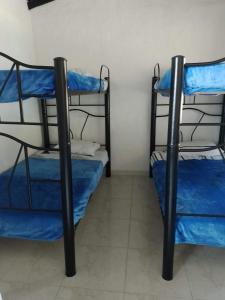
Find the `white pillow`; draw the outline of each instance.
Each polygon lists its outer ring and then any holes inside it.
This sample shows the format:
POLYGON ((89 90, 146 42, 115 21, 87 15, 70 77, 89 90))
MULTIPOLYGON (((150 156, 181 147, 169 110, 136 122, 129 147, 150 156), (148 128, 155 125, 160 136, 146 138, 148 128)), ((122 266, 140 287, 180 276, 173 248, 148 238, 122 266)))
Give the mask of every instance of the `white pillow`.
MULTIPOLYGON (((71 142, 71 152, 72 154, 76 154, 88 156, 94 156, 97 150, 101 147, 99 143, 88 141, 77 139, 72 139, 71 142)), ((58 145, 54 148, 59 148, 59 145, 58 145)))
POLYGON ((204 155, 215 156, 220 155, 220 151, 217 149, 210 150, 208 151, 204 151, 203 149, 208 147, 206 146, 216 146, 216 143, 210 141, 204 140, 195 140, 193 141, 189 141, 181 142, 180 145, 180 149, 199 149, 203 151, 199 152, 182 152, 188 155, 204 155))
POLYGON ((99 143, 88 141, 77 139, 72 139, 71 142, 71 153, 76 154, 91 156, 94 156, 96 151, 101 147, 99 143))

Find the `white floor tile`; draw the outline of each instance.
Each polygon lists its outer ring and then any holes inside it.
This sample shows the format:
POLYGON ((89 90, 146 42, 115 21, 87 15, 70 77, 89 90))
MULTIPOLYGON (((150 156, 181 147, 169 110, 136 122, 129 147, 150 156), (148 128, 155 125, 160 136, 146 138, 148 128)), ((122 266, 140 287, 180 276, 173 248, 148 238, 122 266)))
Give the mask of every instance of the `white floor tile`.
POLYGON ((177 271, 173 281, 168 282, 162 279, 161 274, 161 256, 160 258, 156 255, 152 255, 148 249, 130 249, 128 252, 127 281, 126 279, 126 292, 135 293, 143 293, 157 295, 162 296, 179 297, 183 297, 190 298, 191 296, 189 285, 184 269, 179 270, 177 271))
POLYGON ((124 300, 158 300, 158 297, 154 295, 150 295, 138 294, 130 294, 126 293, 124 296, 124 300))
POLYGON ((100 247, 90 246, 84 247, 78 247, 77 256, 77 275, 72 278, 65 278, 62 285, 66 287, 77 287, 95 289, 100 290, 115 291, 122 292, 124 288, 126 259, 127 250, 122 248, 100 247))
POLYGON ((225 299, 225 270, 224 265, 225 259, 209 258, 204 255, 204 251, 202 251, 202 256, 199 255, 197 256, 192 255, 185 264, 186 269, 188 278, 192 292, 193 297, 196 299, 212 300, 217 299, 225 299))
POLYGON ((116 198, 106 197, 104 198, 94 198, 90 203, 87 210, 87 214, 86 217, 89 218, 101 218, 124 219, 128 219, 130 218, 131 198, 130 199, 124 198, 116 198))
POLYGON ((159 249, 163 248, 162 247, 163 235, 163 230, 162 225, 160 221, 155 222, 155 221, 144 222, 134 221, 132 219, 130 226, 130 227, 129 248, 146 248, 153 253, 158 253, 159 249))
POLYGON ((79 240, 79 245, 86 245, 103 246, 126 247, 128 246, 129 228, 129 220, 122 220, 112 219, 90 219, 85 223, 86 227, 83 227, 82 233, 79 240))
POLYGON ((14 284, 5 283, 1 284, 0 282, 0 292, 1 290, 3 300, 54 300, 56 296, 59 289, 59 287, 55 286, 49 286, 45 284, 44 285, 34 284, 24 284, 12 283, 14 284))
POLYGON ((100 291, 88 289, 74 288, 68 288, 62 287, 59 292, 56 298, 56 300, 123 300, 123 294, 121 293, 112 292, 104 291, 100 291))

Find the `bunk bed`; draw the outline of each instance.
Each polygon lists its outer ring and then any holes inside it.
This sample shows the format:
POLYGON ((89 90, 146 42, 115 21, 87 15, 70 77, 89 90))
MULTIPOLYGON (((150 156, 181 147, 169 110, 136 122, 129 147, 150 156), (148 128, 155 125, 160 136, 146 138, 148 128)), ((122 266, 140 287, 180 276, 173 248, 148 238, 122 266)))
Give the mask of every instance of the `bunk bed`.
POLYGON ((107 78, 101 79, 104 66, 101 67, 100 78, 96 78, 67 70, 66 59, 58 57, 54 59, 54 66, 38 66, 25 64, 1 52, 0 56, 12 63, 10 70, 0 70, 0 103, 19 102, 20 121, 6 121, 0 120, 0 125, 23 126, 41 126, 43 133, 43 146, 39 147, 28 143, 10 134, 0 131, 0 136, 11 140, 19 145, 18 152, 12 167, 0 174, 0 237, 53 241, 64 237, 64 243, 66 275, 70 277, 76 275, 75 252, 75 228, 83 217, 90 197, 95 190, 103 173, 104 168, 106 164, 106 176, 111 177, 110 140, 110 79, 109 68, 107 78), (105 133, 107 157, 104 164, 100 158, 90 159, 77 159, 71 153, 70 120, 70 98, 74 95, 82 95, 85 94, 100 94, 104 95, 105 124, 105 133), (24 117, 24 110, 23 106, 24 100, 35 97, 40 100, 40 106, 41 122, 27 122, 24 117), (57 127, 58 131, 58 147, 53 147, 50 143, 49 126, 57 127), (56 122, 48 122, 47 101, 54 103, 56 110, 56 122), (29 155, 29 149, 37 150, 37 154, 29 155), (24 153, 24 159, 21 158, 24 153))
POLYGON ((160 79, 160 68, 158 63, 155 67, 152 82, 151 134, 150 139, 150 177, 153 177, 158 195, 164 223, 164 234, 163 267, 162 275, 165 280, 171 280, 173 276, 174 250, 175 244, 192 244, 225 247, 225 171, 224 151, 225 139, 225 96, 222 101, 214 95, 225 95, 225 59, 203 63, 185 63, 184 56, 174 56, 172 60, 172 68, 160 79), (215 126, 219 128, 219 136, 217 143, 194 141, 195 131, 203 126, 215 126), (157 119, 168 117, 167 144, 156 144, 157 119), (183 122, 184 111, 193 111, 199 113, 199 118, 197 122, 183 122), (186 126, 192 128, 190 142, 182 145, 182 131, 186 126), (211 101, 196 101, 197 95, 210 95, 211 101), (158 103, 158 94, 168 97, 170 101, 158 103), (159 107, 167 107, 167 113, 159 113, 159 107), (218 107, 219 113, 209 112, 209 108, 218 107), (210 117, 213 121, 209 122, 204 121, 206 116, 210 117), (192 97, 192 101, 186 101, 187 95, 192 97))

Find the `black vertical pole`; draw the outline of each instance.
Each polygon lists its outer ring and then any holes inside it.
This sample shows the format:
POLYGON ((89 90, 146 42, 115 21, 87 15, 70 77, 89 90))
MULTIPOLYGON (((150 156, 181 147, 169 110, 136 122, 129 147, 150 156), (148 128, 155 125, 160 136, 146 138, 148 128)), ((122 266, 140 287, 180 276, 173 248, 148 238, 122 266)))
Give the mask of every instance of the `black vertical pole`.
MULTIPOLYGON (((220 126, 219 142, 219 144, 223 144, 223 147, 222 147, 224 151, 225 141, 225 128, 224 126, 220 126)), ((225 95, 223 95, 223 102, 221 116, 221 123, 225 123, 225 95)))
POLYGON ((152 173, 151 158, 152 154, 155 150, 156 131, 156 122, 157 104, 157 93, 154 88, 155 87, 155 83, 159 80, 159 77, 154 76, 152 79, 152 89, 151 108, 151 122, 150 127, 151 125, 150 132, 150 163, 149 176, 152 177, 152 173))
POLYGON ((176 207, 177 185, 178 157, 179 133, 179 125, 180 121, 181 105, 183 94, 183 83, 184 61, 184 56, 176 56, 172 58, 172 69, 171 80, 170 101, 168 127, 167 155, 166 178, 166 189, 165 210, 164 233, 163 265, 163 271, 162 275, 165 280, 172 280, 173 276, 173 268, 174 252, 175 238, 176 216, 176 207))
POLYGON ((20 72, 19 64, 16 64, 16 72, 17 84, 18 98, 19 102, 20 118, 21 123, 25 122, 24 121, 24 114, 23 107, 22 90, 22 86, 20 72))
POLYGON ((105 95, 105 134, 106 148, 108 155, 108 159, 109 159, 106 165, 106 177, 111 177, 111 142, 110 123, 110 77, 107 77, 108 83, 108 87, 107 91, 105 95))
POLYGON ((65 267, 66 265, 66 275, 70 277, 74 276, 76 272, 75 261, 75 251, 74 224, 73 209, 72 186, 72 176, 71 155, 70 132, 69 118, 68 97, 67 87, 66 72, 66 62, 64 58, 59 57, 54 59, 55 72, 56 80, 56 100, 57 108, 58 130, 59 144, 60 160, 61 182, 62 213, 63 217, 64 235, 65 267))
MULTIPOLYGON (((26 169, 27 188, 28 202, 28 208, 32 209, 32 193, 31 180, 29 162, 29 158, 28 151, 27 147, 24 146, 24 153, 26 169)), ((17 86, 18 98, 19 104, 20 118, 20 122, 23 123, 24 123, 24 118, 23 99, 22 85, 20 73, 20 68, 19 64, 16 64, 16 72, 17 86)))
POLYGON ((48 117, 47 112, 46 99, 41 99, 41 111, 43 127, 43 132, 44 146, 45 148, 49 148, 50 146, 49 130, 48 125, 48 117))

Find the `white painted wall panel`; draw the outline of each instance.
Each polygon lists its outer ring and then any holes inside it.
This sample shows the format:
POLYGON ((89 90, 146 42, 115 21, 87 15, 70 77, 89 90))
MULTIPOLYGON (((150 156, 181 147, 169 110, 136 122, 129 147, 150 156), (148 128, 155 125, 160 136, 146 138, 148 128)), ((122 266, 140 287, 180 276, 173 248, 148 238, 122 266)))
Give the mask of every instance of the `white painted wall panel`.
MULTIPOLYGON (((114 170, 144 171, 148 168, 150 98, 151 80, 153 67, 156 62, 161 62, 162 71, 169 67, 171 56, 178 54, 184 54, 191 61, 202 61, 215 59, 225 56, 225 37, 223 33, 225 26, 225 0, 219 0, 120 0, 57 0, 44 6, 32 10, 32 19, 38 62, 49 64, 54 56, 63 56, 67 58, 69 67, 80 67, 97 75, 99 65, 103 63, 108 65, 111 69, 112 81, 112 166, 114 170)), ((161 137, 164 132, 162 122, 159 127, 161 137)), ((211 136, 215 136, 215 132, 210 132, 211 136)))

